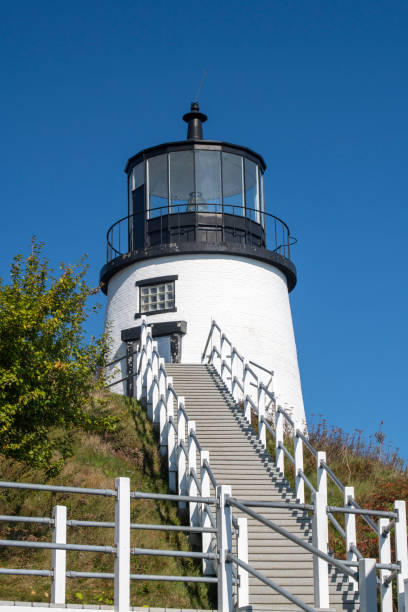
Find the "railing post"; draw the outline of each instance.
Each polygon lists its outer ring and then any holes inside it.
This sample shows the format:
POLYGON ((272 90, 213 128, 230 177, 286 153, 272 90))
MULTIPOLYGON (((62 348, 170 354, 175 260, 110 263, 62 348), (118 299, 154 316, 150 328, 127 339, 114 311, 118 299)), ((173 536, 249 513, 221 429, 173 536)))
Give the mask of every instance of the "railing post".
MULTIPOLYGON (((380 518, 378 522, 379 555, 379 562, 383 564, 391 564, 391 550, 390 533, 384 532, 384 529, 388 527, 389 523, 389 519, 380 518)), ((380 572, 380 586, 381 590, 380 594, 381 602, 381 612, 393 612, 392 591, 392 583, 388 584, 385 582, 391 571, 382 569, 380 572)))
POLYGON ((153 386, 154 384, 153 379, 153 375, 152 360, 148 358, 147 362, 146 371, 145 379, 146 377, 146 401, 147 415, 149 420, 153 420, 153 408, 152 404, 153 386))
POLYGON ((167 377, 165 369, 164 360, 163 358, 159 358, 159 372, 158 376, 159 386, 159 396, 165 395, 167 388, 167 377))
POLYGON ((265 392, 261 384, 258 388, 258 436, 260 441, 262 445, 266 448, 266 429, 264 421, 266 413, 265 408, 265 392))
POLYGON ((284 453, 280 445, 284 443, 284 419, 283 415, 280 411, 278 406, 275 413, 275 437, 276 459, 276 464, 281 473, 284 475, 284 453))
MULTIPOLYGON (((210 478, 207 470, 204 464, 206 460, 209 464, 209 451, 201 451, 200 455, 201 475, 201 493, 202 497, 210 497, 210 478)), ((211 545, 212 533, 202 533, 202 552, 207 553, 211 551, 211 545)), ((211 528, 211 521, 203 503, 201 506, 201 526, 207 528, 211 528)), ((203 559, 203 575, 214 574, 214 569, 212 561, 208 559, 203 559)))
POLYGON ((153 376, 158 376, 159 364, 160 354, 159 356, 158 349, 158 344, 155 340, 152 344, 152 360, 153 376))
POLYGON ((408 558, 407 535, 406 506, 405 501, 400 500, 394 502, 394 509, 398 514, 398 519, 395 524, 395 543, 396 559, 400 562, 401 570, 397 577, 398 612, 408 612, 408 608, 405 608, 405 597, 404 580, 408 579, 408 558))
POLYGON ((327 473, 325 469, 321 464, 326 462, 326 452, 318 451, 316 456, 317 470, 317 491, 323 495, 324 495, 325 499, 326 507, 327 505, 327 473))
POLYGON ((152 381, 151 402, 151 406, 152 410, 150 414, 147 411, 147 415, 151 422, 156 423, 159 421, 160 416, 160 406, 159 385, 158 376, 154 376, 152 381))
MULTIPOLYGON (((185 443, 186 420, 182 408, 184 408, 184 397, 179 396, 178 401, 177 426, 177 468, 178 490, 178 495, 187 495, 187 480, 186 467, 187 465, 185 453, 180 443, 181 442, 185 443)), ((186 508, 186 502, 180 501, 178 504, 179 511, 184 511, 186 508)))
MULTIPOLYGON (((247 518, 241 517, 237 519, 239 532, 237 542, 237 555, 240 560, 248 564, 248 535, 247 518)), ((239 588, 238 586, 238 609, 249 606, 249 581, 248 572, 238 565, 239 588)))
MULTIPOLYGON (((356 561, 358 556, 352 551, 351 547, 357 545, 356 532, 356 515, 347 513, 345 513, 346 550, 346 561, 356 561)), ((351 499, 354 499, 354 487, 345 487, 344 492, 344 507, 352 507, 351 499)), ((349 582, 355 591, 358 590, 358 582, 353 578, 349 577, 349 582)))
MULTIPOLYGON (((238 379, 238 355, 236 351, 235 347, 231 347, 231 360, 230 364, 231 370, 231 379, 233 385, 234 378, 237 377, 238 379)), ((233 392, 233 388, 232 386, 232 390, 233 392)))
POLYGON ((244 393, 243 391, 244 399, 244 415, 246 420, 251 424, 251 405, 247 398, 248 396, 251 397, 250 380, 250 373, 247 362, 244 362, 243 366, 244 368, 243 381, 243 385, 244 393))
POLYGON ((376 569, 376 559, 364 558, 359 561, 359 585, 360 607, 360 612, 373 612, 377 610, 377 592, 376 569))
POLYGON ((146 367, 146 356, 145 347, 141 347, 141 351, 138 357, 138 373, 136 376, 136 400, 140 401, 146 398, 146 379, 145 375, 146 367))
POLYGON ((170 420, 174 421, 174 399, 172 391, 168 387, 173 385, 173 378, 169 377, 167 378, 168 386, 166 404, 166 418, 167 440, 168 471, 169 490, 172 492, 177 492, 177 463, 175 449, 175 432, 174 427, 170 420))
MULTIPOLYGON (((159 427, 160 433, 162 424, 163 414, 162 416, 163 404, 162 399, 166 397, 167 389, 167 377, 164 366, 164 359, 160 357, 159 362, 158 385, 158 398, 157 409, 154 415, 153 421, 159 427)), ((165 406, 164 411, 165 413, 165 406)), ((165 399, 164 402, 165 405, 165 399)))
MULTIPOLYGON (((51 604, 65 604, 66 580, 66 550, 52 550, 52 567, 53 575, 51 587, 51 604)), ((66 544, 66 529, 67 511, 66 507, 57 505, 53 509, 54 526, 52 536, 52 543, 66 544)))
POLYGON ((162 395, 159 400, 159 438, 160 442, 159 451, 161 456, 164 457, 167 455, 167 431, 166 408, 166 395, 162 395))
POLYGON ((228 370, 226 360, 222 360, 221 363, 221 369, 220 374, 222 379, 228 390, 232 393, 232 378, 228 370))
POLYGON ((115 543, 116 551, 114 567, 114 608, 115 612, 129 612, 130 600, 130 478, 120 477, 115 479, 115 487, 117 494, 115 502, 115 543))
POLYGON ((141 319, 140 334, 140 336, 141 348, 145 346, 146 345, 147 333, 147 320, 145 315, 143 315, 141 319))
POLYGON ((229 344, 224 334, 221 334, 220 344, 220 348, 221 362, 225 360, 226 362, 228 354, 228 353, 230 349, 229 344))
POLYGON ((295 470, 295 476, 296 496, 300 503, 305 503, 305 498, 304 481, 299 472, 303 472, 303 440, 296 433, 296 426, 293 430, 294 436, 294 448, 295 470))
POLYGON ((217 548, 219 557, 217 574, 218 578, 218 612, 233 612, 232 584, 232 564, 226 558, 228 553, 232 551, 231 507, 227 503, 227 497, 231 495, 231 487, 223 485, 217 487, 216 491, 217 501, 217 548))
MULTIPOLYGON (((198 496, 198 491, 196 482, 192 474, 191 470, 197 472, 196 457, 196 444, 191 432, 195 433, 195 422, 190 420, 188 422, 188 468, 187 472, 188 484, 188 495, 192 497, 198 496)), ((189 509, 190 525, 195 526, 200 526, 199 513, 199 507, 197 502, 189 501, 189 509)))
MULTIPOLYGON (((313 494, 314 511, 313 513, 312 532, 313 546, 319 550, 327 554, 328 550, 328 532, 327 509, 327 498, 323 493, 317 492, 313 494)), ((329 608, 329 585, 328 566, 327 562, 315 555, 313 557, 314 585, 314 604, 316 608, 329 608)))

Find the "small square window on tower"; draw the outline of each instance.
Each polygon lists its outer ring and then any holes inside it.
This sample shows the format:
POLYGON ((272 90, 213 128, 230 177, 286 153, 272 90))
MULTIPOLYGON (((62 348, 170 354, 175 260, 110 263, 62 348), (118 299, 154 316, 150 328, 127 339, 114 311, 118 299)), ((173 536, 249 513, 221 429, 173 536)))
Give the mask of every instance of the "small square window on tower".
POLYGON ((178 280, 176 275, 171 277, 167 277, 152 279, 148 279, 135 283, 139 288, 139 316, 145 314, 156 314, 168 311, 175 311, 175 280, 178 280))

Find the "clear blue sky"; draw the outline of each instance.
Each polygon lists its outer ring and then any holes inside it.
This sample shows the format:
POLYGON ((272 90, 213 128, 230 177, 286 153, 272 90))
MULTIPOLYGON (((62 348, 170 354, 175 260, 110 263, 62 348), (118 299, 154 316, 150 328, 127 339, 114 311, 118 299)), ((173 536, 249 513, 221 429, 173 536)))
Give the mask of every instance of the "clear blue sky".
MULTIPOLYGON (((2 2, 0 19, 1 107, 1 143, 0 188, 3 220, 0 247, 0 275, 7 279, 12 254, 26 249, 33 233, 47 244, 46 253, 53 262, 78 260, 83 253, 89 253, 90 281, 96 285, 105 254, 105 231, 111 223, 126 213, 125 161, 142 148, 185 136, 185 124, 180 119, 196 93, 204 68, 209 72, 200 97, 201 109, 209 115, 205 136, 249 146, 263 155, 267 163, 266 190, 268 210, 285 219, 300 242, 293 252, 300 280, 291 298, 307 414, 321 414, 347 430, 362 428, 367 435, 375 431, 383 418, 385 435, 408 457, 407 360, 408 344, 406 262, 407 209, 408 7, 407 1, 280 1, 274 0, 185 2, 98 1, 42 2, 2 2)), ((102 329, 102 315, 88 325, 94 334, 102 329)))

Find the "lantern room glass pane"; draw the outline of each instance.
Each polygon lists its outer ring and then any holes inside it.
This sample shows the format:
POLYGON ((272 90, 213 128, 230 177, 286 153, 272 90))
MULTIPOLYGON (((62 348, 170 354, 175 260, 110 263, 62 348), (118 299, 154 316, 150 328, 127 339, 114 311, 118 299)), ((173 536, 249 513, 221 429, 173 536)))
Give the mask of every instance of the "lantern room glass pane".
POLYGON ((195 198, 198 211, 211 212, 221 212, 221 155, 219 151, 199 150, 195 152, 195 167, 196 185, 195 198))
POLYGON ((247 217, 259 222, 259 198, 258 175, 258 169, 257 164, 245 158, 245 193, 246 213, 247 217))
POLYGON ((243 158, 238 155, 227 153, 222 153, 222 181, 223 193, 224 213, 229 214, 242 215, 244 214, 243 181, 243 158))
POLYGON ((137 164, 134 168, 133 167, 131 178, 132 176, 132 190, 134 190, 138 188, 144 184, 145 180, 145 166, 144 162, 137 164))
POLYGON ((265 213, 264 215, 265 210, 264 189, 264 176, 260 169, 258 167, 259 177, 259 184, 260 206, 260 221, 263 226, 265 226, 265 213))
POLYGON ((168 170, 167 155, 159 155, 148 160, 148 174, 149 196, 149 218, 157 217, 168 213, 168 170))
POLYGON ((171 207, 170 212, 174 213, 181 212, 186 212, 195 207, 196 195, 194 185, 194 166, 193 151, 181 151, 179 152, 170 153, 170 205, 171 207))

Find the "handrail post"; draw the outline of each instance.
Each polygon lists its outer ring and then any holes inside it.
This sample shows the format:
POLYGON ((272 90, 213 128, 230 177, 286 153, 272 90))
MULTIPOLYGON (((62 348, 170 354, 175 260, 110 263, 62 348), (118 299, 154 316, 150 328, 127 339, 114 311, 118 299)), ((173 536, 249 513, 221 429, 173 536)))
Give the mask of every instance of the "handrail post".
POLYGON ((160 356, 158 352, 158 344, 155 340, 152 344, 153 349, 152 350, 152 355, 151 359, 152 365, 152 374, 153 380, 156 375, 158 378, 159 372, 159 362, 160 356))
MULTIPOLYGON (((175 439, 175 433, 173 425, 170 421, 171 418, 174 423, 174 401, 173 394, 168 387, 166 405, 166 418, 167 440, 168 473, 169 490, 172 492, 177 492, 177 467, 175 439)), ((168 377, 168 385, 172 385, 174 380, 170 377, 168 377)))
POLYGON ((258 436, 260 441, 262 445, 266 448, 266 429, 264 421, 266 415, 265 404, 265 392, 261 384, 258 388, 258 436))
MULTIPOLYGON (((319 550, 327 554, 328 550, 328 532, 327 509, 327 499, 324 493, 318 492, 313 494, 314 508, 312 526, 312 532, 313 546, 319 550)), ((314 587, 314 604, 316 608, 329 608, 329 586, 328 563, 314 554, 313 559, 314 587)))
POLYGON ((174 378, 166 376, 165 379, 165 387, 163 395, 161 395, 160 400, 159 425, 160 453, 163 457, 168 456, 168 437, 170 429, 168 420, 169 414, 169 406, 173 407, 173 396, 170 390, 169 386, 172 386, 174 378))
POLYGON ((360 607, 360 612, 372 612, 377 610, 377 592, 376 569, 376 559, 368 558, 364 558, 359 561, 359 585, 360 607))
POLYGON ((142 377, 138 373, 141 362, 142 356, 141 349, 141 345, 139 345, 139 349, 136 353, 133 360, 133 366, 134 388, 134 395, 135 399, 139 401, 141 399, 142 389, 142 377))
POLYGON ((141 317, 140 334, 140 344, 141 350, 145 345, 146 347, 147 331, 147 320, 145 315, 141 317))
MULTIPOLYGON (((346 561, 356 561, 358 556, 353 552, 352 547, 357 545, 356 530, 356 515, 351 513, 345 513, 346 550, 346 561)), ((345 487, 344 492, 344 506, 350 508, 352 507, 351 500, 354 499, 354 487, 345 487)), ((349 582, 355 592, 358 590, 358 584, 356 580, 350 577, 349 578, 349 582)))
POLYGON ((152 381, 151 402, 152 410, 151 414, 147 413, 148 418, 154 423, 158 421, 160 413, 160 406, 159 383, 158 376, 154 376, 152 381))
POLYGON ((225 359, 221 361, 220 371, 220 375, 222 379, 228 390, 232 393, 232 377, 231 377, 227 367, 226 361, 225 359))
POLYGON ((227 496, 231 496, 231 487, 223 485, 217 487, 216 491, 217 501, 217 535, 218 567, 217 575, 218 577, 218 612, 233 612, 232 584, 232 564, 227 559, 227 554, 232 551, 232 545, 231 508, 227 503, 227 496))
MULTIPOLYGON (((66 590, 66 550, 52 550, 52 568, 53 574, 51 588, 51 598, 50 600, 52 604, 65 604, 66 590)), ((66 506, 60 506, 58 505, 53 508, 54 525, 52 535, 52 543, 66 544, 66 530, 67 510, 66 506)))
MULTIPOLYGON (((247 518, 243 517, 237 518, 239 532, 237 540, 237 557, 243 562, 248 564, 248 533, 247 518)), ((249 579, 248 572, 238 565, 238 575, 239 579, 238 594, 238 609, 249 606, 249 579)))
POLYGON ((145 348, 145 352, 142 358, 143 370, 141 373, 142 377, 142 397, 147 403, 149 389, 147 376, 148 369, 149 359, 151 359, 151 343, 152 339, 151 332, 151 328, 145 326, 144 329, 145 332, 144 337, 145 339, 142 347, 145 348))
POLYGON ((234 379, 237 378, 238 380, 238 355, 236 350, 234 346, 231 349, 231 361, 230 365, 231 369, 231 392, 234 396, 234 379))
POLYGON ((221 362, 225 360, 226 361, 228 354, 228 349, 229 345, 225 335, 221 333, 220 344, 220 351, 219 351, 221 356, 220 358, 221 362))
POLYGON ((243 365, 243 386, 244 392, 243 390, 244 400, 244 415, 246 420, 251 424, 251 404, 247 399, 248 395, 250 398, 250 373, 248 363, 245 361, 243 365))
POLYGON ((293 428, 294 440, 294 448, 295 470, 295 476, 296 496, 300 503, 305 503, 305 496, 304 481, 300 474, 303 470, 304 466, 303 461, 303 441, 300 436, 296 435, 296 427, 293 428))
MULTIPOLYGON (((205 461, 209 462, 209 451, 201 451, 200 455, 201 477, 201 495, 204 497, 210 497, 210 478, 207 470, 205 466, 205 461)), ((211 551, 211 544, 212 534, 208 533, 202 533, 202 552, 207 553, 211 551)), ((211 521, 204 504, 201 504, 201 526, 207 528, 211 528, 211 521)), ((205 575, 214 574, 214 569, 212 560, 208 559, 203 559, 202 562, 203 574, 205 575)))
MULTIPOLYGON (((188 422, 188 468, 187 472, 188 484, 188 495, 192 497, 198 496, 197 484, 191 472, 192 468, 196 472, 197 468, 196 463, 196 444, 191 432, 195 433, 195 422, 190 420, 188 422)), ((199 513, 199 508, 197 502, 189 501, 189 508, 190 526, 200 526, 199 513)))
POLYGON ((146 368, 146 355, 145 351, 141 345, 141 350, 140 354, 138 358, 138 373, 136 376, 136 399, 139 401, 143 400, 146 396, 145 374, 146 368))
POLYGON ((283 415, 280 411, 278 406, 275 413, 275 437, 276 459, 276 463, 277 467, 284 476, 284 454, 283 450, 279 445, 284 443, 284 419, 283 415))
MULTIPOLYGON (((379 562, 383 564, 391 564, 391 550, 390 533, 383 530, 389 526, 389 519, 384 518, 380 518, 378 522, 379 555, 379 562)), ((380 594, 381 602, 381 612, 393 612, 392 591, 392 583, 388 584, 387 585, 386 580, 391 573, 390 570, 380 569, 380 586, 381 590, 380 594)))
POLYGON ((323 466, 322 467, 322 462, 326 463, 326 452, 322 451, 318 451, 316 455, 317 471, 317 491, 325 496, 325 502, 327 507, 327 472, 323 466))
POLYGON ((160 426, 161 413, 162 409, 162 404, 161 400, 164 395, 165 398, 167 391, 167 376, 164 367, 164 359, 159 357, 158 389, 158 400, 156 412, 153 416, 153 422, 160 426))
POLYGON ((398 514, 398 519, 395 525, 395 543, 396 559, 400 562, 401 570, 397 577, 398 610, 400 612, 408 612, 405 607, 405 603, 404 580, 408 579, 408 558, 407 535, 406 506, 406 501, 398 500, 394 502, 394 509, 398 514))
MULTIPOLYGON (((183 449, 180 443, 181 442, 185 443, 186 420, 181 407, 184 407, 184 397, 179 396, 178 399, 177 428, 177 468, 178 490, 178 495, 187 495, 187 490, 186 457, 183 449)), ((181 501, 178 504, 179 511, 185 511, 187 502, 181 501)))
POLYGON ((145 377, 146 381, 146 398, 147 416, 149 420, 153 421, 153 407, 152 403, 153 387, 154 384, 153 379, 153 374, 152 359, 148 359, 147 362, 146 373, 145 377))
POLYGON ((115 487, 117 494, 115 502, 115 542, 116 552, 114 566, 114 608, 115 612, 129 612, 130 602, 130 478, 120 477, 115 479, 115 487))

